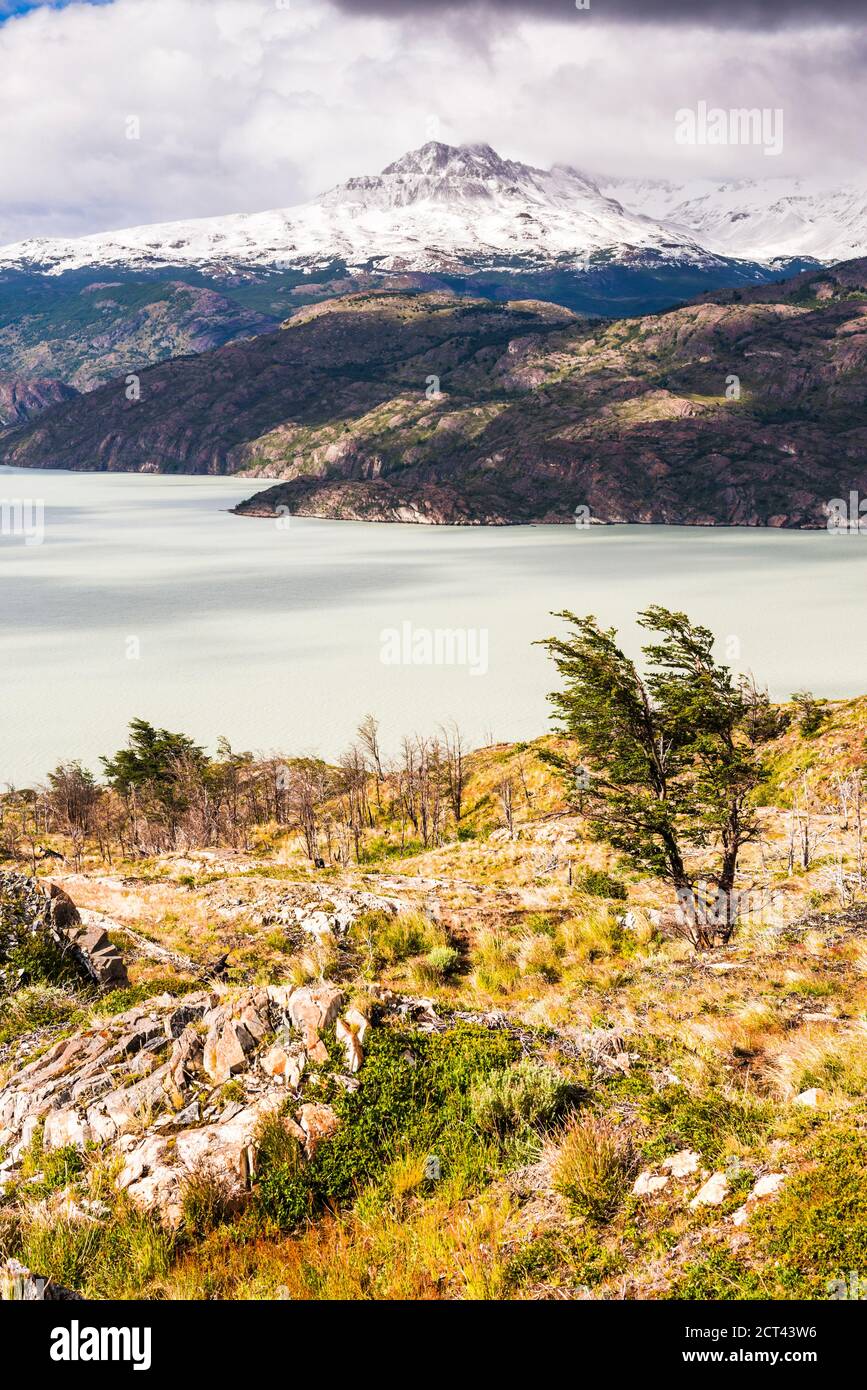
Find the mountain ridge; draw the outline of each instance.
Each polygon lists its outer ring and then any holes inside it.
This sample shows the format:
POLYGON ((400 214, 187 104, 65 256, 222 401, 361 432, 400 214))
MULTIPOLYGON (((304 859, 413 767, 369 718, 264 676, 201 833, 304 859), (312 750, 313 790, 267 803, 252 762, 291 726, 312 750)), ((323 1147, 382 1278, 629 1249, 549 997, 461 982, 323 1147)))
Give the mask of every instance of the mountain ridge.
MULTIPOLYGON (((140 226, 75 238, 33 238, 0 248, 0 268, 27 268, 54 275, 87 266, 120 264, 139 269, 181 264, 203 268, 316 266, 338 258, 354 269, 441 271, 471 266, 477 269, 562 265, 587 270, 598 257, 637 263, 647 256, 682 265, 720 266, 727 260, 755 260, 733 239, 721 251, 703 244, 675 200, 664 217, 649 209, 648 184, 620 182, 642 206, 630 207, 615 194, 617 186, 560 163, 547 170, 503 158, 487 144, 452 146, 432 141, 388 164, 379 174, 354 176, 307 202, 286 208, 140 226)), ((788 246, 769 258, 804 256, 807 247, 788 246)), ((865 199, 861 250, 867 253, 867 203, 865 199)), ((821 247, 812 244, 808 253, 821 259, 821 247)))
POLYGON ((34 421, 5 433, 0 459, 15 466, 236 474, 274 479, 274 486, 237 508, 240 515, 303 515, 458 524, 573 521, 579 507, 594 521, 819 527, 826 525, 829 501, 855 490, 867 496, 867 258, 755 290, 718 292, 664 314, 639 319, 586 322, 552 304, 515 302, 503 307, 444 294, 372 292, 325 301, 293 316, 280 331, 143 370, 139 400, 129 401, 121 380, 46 411, 34 421))

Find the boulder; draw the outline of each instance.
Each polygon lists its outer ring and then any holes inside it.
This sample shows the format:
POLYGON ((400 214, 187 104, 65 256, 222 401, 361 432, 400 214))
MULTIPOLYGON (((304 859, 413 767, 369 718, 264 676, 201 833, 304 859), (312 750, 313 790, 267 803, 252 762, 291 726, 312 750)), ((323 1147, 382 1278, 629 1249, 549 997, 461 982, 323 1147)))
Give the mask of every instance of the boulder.
POLYGON ((277 1043, 262 1057, 261 1063, 263 1071, 272 1078, 282 1080, 285 1086, 297 1090, 306 1064, 306 1055, 303 1050, 296 1052, 288 1051, 282 1044, 277 1043))
POLYGON ((308 1157, 312 1156, 321 1141, 331 1136, 339 1126, 339 1121, 335 1113, 329 1106, 318 1103, 306 1103, 299 1108, 298 1120, 305 1137, 305 1151, 308 1157))
POLYGON ((684 1149, 666 1159, 659 1165, 663 1171, 667 1171, 674 1177, 686 1177, 699 1170, 700 1158, 699 1154, 688 1149, 684 1149))
POLYGON ((266 989, 247 991, 238 999, 209 1011, 204 1017, 208 1030, 203 1051, 203 1068, 208 1077, 217 1084, 222 1084, 234 1074, 246 1068, 250 1058, 270 1028, 269 1001, 266 989))
POLYGON ((813 1087, 801 1093, 795 1097, 793 1103, 802 1106, 812 1108, 818 1108, 827 1098, 827 1093, 824 1089, 817 1087, 813 1087))
POLYGON ((632 1192, 636 1195, 650 1195, 665 1188, 670 1178, 666 1175, 654 1175, 649 1170, 640 1173, 633 1186, 632 1192))
POLYGON ((689 1205, 692 1210, 704 1205, 720 1205, 726 1198, 729 1188, 728 1180, 725 1174, 717 1171, 704 1184, 689 1205))
POLYGON ((70 1146, 83 1149, 91 1136, 88 1124, 82 1120, 76 1110, 51 1110, 46 1118, 43 1135, 43 1148, 49 1150, 70 1146))
POLYGON ((748 1197, 747 1201, 759 1199, 775 1194, 785 1181, 785 1175, 780 1173, 772 1173, 765 1175, 758 1179, 748 1197))
POLYGON ((328 1060, 328 1052, 320 1036, 320 1032, 335 1023, 344 1002, 344 994, 335 986, 325 982, 302 987, 293 991, 288 1004, 288 1013, 293 1026, 299 1031, 308 1057, 314 1062, 322 1064, 328 1060))
POLYGON ((63 932, 73 954, 98 986, 103 989, 127 987, 129 983, 126 967, 119 950, 111 941, 103 928, 96 926, 87 926, 71 923, 63 932))

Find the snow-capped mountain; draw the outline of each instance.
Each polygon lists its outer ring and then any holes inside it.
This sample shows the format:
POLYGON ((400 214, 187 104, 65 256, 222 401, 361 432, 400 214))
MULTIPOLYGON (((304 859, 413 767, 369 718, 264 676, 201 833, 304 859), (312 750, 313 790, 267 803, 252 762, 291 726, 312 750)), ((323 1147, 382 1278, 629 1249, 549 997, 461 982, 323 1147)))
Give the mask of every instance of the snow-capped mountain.
POLYGON ((288 209, 154 225, 76 238, 35 238, 0 248, 0 265, 57 274, 66 270, 115 265, 141 271, 167 265, 212 270, 233 266, 319 267, 340 260, 351 268, 371 267, 391 271, 442 272, 487 268, 582 269, 594 264, 711 266, 718 260, 689 231, 626 207, 589 178, 566 166, 543 170, 503 158, 485 144, 454 147, 432 141, 386 167, 379 175, 353 178, 305 204, 288 209))
POLYGON ((621 201, 632 210, 690 234, 709 250, 719 255, 740 257, 768 264, 783 258, 808 257, 828 263, 863 256, 867 251, 867 182, 837 185, 819 180, 775 177, 760 181, 746 180, 719 183, 703 180, 682 184, 659 180, 631 180, 599 181, 600 193, 621 201))

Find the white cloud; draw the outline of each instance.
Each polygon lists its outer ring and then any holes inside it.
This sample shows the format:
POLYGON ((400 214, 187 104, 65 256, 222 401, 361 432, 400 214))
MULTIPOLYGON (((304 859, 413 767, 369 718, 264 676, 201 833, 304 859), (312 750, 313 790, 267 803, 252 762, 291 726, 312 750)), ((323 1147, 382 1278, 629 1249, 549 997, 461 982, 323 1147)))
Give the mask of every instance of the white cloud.
POLYGON ((445 141, 487 140, 504 154, 546 165, 556 160, 611 173, 765 175, 768 163, 756 149, 685 149, 673 143, 673 113, 702 99, 723 106, 783 106, 785 113, 785 150, 772 172, 845 172, 858 166, 861 80, 851 33, 844 29, 769 34, 596 25, 590 12, 575 11, 563 23, 542 23, 494 11, 433 13, 420 6, 413 18, 350 16, 318 0, 132 0, 37 10, 0 26, 0 147, 4 152, 0 242, 50 232, 75 233, 159 220, 289 205, 353 173, 372 172, 437 131, 445 141), (140 119, 141 139, 125 138, 130 115, 140 119))

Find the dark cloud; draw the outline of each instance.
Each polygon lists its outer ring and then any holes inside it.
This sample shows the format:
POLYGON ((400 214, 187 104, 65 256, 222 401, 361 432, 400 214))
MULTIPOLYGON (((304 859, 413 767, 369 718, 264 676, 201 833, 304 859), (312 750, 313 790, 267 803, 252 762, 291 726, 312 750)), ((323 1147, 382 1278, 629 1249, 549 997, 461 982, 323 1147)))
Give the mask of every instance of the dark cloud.
MULTIPOLYGON (((788 27, 808 28, 832 25, 867 25, 867 3, 863 0, 781 0, 590 0, 589 11, 595 19, 626 23, 679 24, 718 29, 770 30, 788 27)), ((490 10, 492 15, 541 20, 564 20, 575 13, 577 0, 469 0, 408 0, 332 0, 338 8, 348 14, 390 16, 395 18, 419 20, 436 13, 490 10)))

